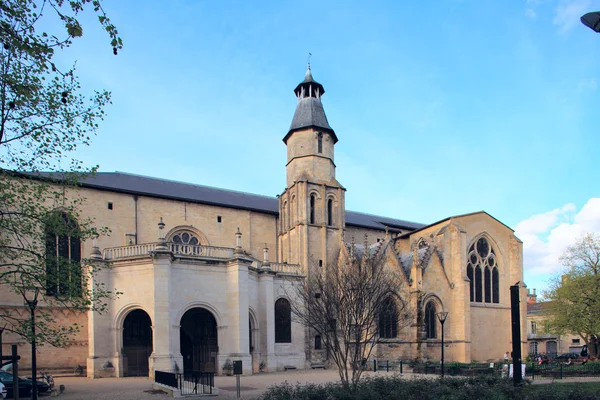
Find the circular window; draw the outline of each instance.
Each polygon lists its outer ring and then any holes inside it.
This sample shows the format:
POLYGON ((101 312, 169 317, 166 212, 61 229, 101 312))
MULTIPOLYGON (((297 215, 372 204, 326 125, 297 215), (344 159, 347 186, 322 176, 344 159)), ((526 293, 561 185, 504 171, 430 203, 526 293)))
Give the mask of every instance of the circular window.
POLYGON ((172 238, 172 242, 178 244, 195 245, 199 245, 199 240, 194 234, 190 232, 184 231, 185 232, 180 232, 175 234, 172 238))

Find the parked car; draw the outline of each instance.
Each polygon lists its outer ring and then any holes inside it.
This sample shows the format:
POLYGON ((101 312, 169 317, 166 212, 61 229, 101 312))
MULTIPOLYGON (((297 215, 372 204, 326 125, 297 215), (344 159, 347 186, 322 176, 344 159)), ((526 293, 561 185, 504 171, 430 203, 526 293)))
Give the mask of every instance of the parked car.
MULTIPOLYGON (((5 371, 0 370, 0 381, 6 388, 7 394, 7 398, 13 398, 13 375, 5 371)), ((19 377, 18 379, 19 383, 18 387, 19 397, 30 397, 32 390, 33 382, 31 379, 27 379, 19 377)), ((38 393, 45 393, 50 390, 50 386, 45 382, 40 381, 36 381, 36 384, 38 393)))
POLYGON ((7 390, 4 384, 0 382, 0 399, 6 399, 7 397, 7 390))

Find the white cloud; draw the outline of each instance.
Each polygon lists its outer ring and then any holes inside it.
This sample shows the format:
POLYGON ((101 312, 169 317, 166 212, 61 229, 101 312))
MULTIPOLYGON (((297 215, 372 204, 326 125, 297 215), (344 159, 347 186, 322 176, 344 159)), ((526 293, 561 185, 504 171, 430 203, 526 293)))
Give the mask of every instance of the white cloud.
POLYGON ((535 19, 537 15, 534 9, 530 8, 526 8, 528 9, 525 9, 525 15, 530 18, 533 19, 535 19))
POLYGON ((583 79, 578 83, 578 87, 579 91, 591 90, 595 90, 597 87, 597 82, 595 78, 586 78, 588 79, 583 79))
POLYGON ((580 17, 591 10, 591 0, 561 0, 555 11, 555 14, 553 22, 557 26, 560 33, 564 33, 570 30, 576 25, 580 24, 580 17))
POLYGON ((542 214, 537 214, 517 224, 515 234, 523 241, 524 261, 524 267, 529 274, 552 274, 557 272, 562 268, 558 258, 563 254, 567 247, 571 245, 585 232, 600 232, 600 198, 591 198, 578 212, 574 204, 570 203, 564 206, 542 214))

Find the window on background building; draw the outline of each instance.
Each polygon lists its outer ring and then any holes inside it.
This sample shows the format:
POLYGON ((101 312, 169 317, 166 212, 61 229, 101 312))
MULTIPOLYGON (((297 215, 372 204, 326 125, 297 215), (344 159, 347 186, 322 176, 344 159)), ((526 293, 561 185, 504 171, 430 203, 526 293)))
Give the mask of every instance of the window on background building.
POLYGON ((436 332, 436 308, 434 302, 430 300, 427 304, 425 308, 424 322, 426 333, 426 339, 432 339, 437 337, 436 332))
POLYGON ((328 226, 333 226, 333 200, 330 198, 327 203, 327 221, 328 226))
POLYGON ((467 275, 470 280, 470 298, 471 302, 499 303, 499 295, 500 291, 499 284, 499 274, 495 250, 492 248, 487 239, 482 237, 472 244, 469 250, 467 268, 467 275))
POLYGON ((275 343, 291 343, 291 308, 290 304, 288 300, 283 298, 279 298, 275 303, 275 343))
POLYGON ((536 334, 537 332, 537 326, 536 322, 531 322, 531 332, 532 334, 536 334))
POLYGON ((536 342, 531 342, 529 345, 529 354, 532 355, 537 355, 538 353, 538 343, 536 342))
POLYGON ((50 214, 45 225, 45 235, 46 247, 45 251, 46 265, 46 294, 51 296, 70 297, 78 297, 82 295, 81 245, 80 234, 78 224, 69 216, 65 212, 50 214))
POLYGON ((397 337, 398 331, 397 333, 398 320, 397 311, 394 299, 390 297, 386 298, 380 306, 379 311, 379 322, 378 326, 379 334, 380 338, 393 338, 397 337))
POLYGON ((572 339, 572 344, 580 344, 580 339, 572 339))

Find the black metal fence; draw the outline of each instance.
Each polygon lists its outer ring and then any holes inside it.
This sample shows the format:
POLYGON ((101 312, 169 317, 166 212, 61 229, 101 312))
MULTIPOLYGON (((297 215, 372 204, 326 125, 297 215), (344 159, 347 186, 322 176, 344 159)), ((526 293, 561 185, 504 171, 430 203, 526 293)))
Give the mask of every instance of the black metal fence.
POLYGON ((526 374, 533 379, 540 378, 560 379, 572 377, 595 377, 600 376, 600 362, 593 362, 581 363, 575 362, 571 364, 559 363, 554 362, 554 363, 538 365, 534 363, 527 364, 526 374))
MULTIPOLYGON (((503 371, 503 365, 500 363, 462 363, 448 362, 444 364, 444 371, 445 375, 454 376, 474 376, 496 374, 501 375, 503 371)), ((413 373, 432 374, 441 375, 441 364, 438 362, 433 362, 429 363, 411 363, 413 373)))
POLYGON ((197 371, 187 372, 183 373, 179 372, 175 372, 155 371, 155 382, 163 384, 170 387, 176 388, 180 390, 181 395, 212 394, 214 385, 214 373, 201 372, 197 371))
POLYGON ((363 371, 369 371, 378 372, 376 371, 398 372, 402 374, 405 365, 402 360, 390 360, 364 359, 362 362, 363 371))

